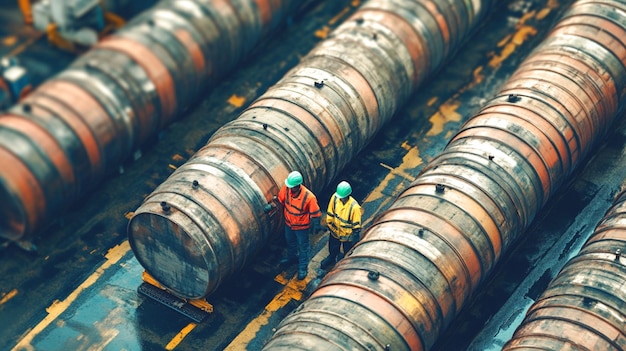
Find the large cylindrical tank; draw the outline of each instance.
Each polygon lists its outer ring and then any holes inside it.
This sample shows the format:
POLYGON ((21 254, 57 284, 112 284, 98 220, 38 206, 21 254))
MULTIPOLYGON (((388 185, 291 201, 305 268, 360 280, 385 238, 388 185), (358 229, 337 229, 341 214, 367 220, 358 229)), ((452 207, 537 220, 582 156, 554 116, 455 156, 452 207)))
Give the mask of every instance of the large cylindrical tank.
POLYGON ((594 350, 619 351, 626 350, 626 182, 614 198, 614 203, 597 225, 594 231, 576 256, 569 260, 543 293, 527 311, 526 316, 509 341, 503 347, 504 351, 523 350, 569 350, 573 351, 594 350))
POLYGON ((227 72, 267 34, 296 10, 311 1, 289 0, 224 0, 214 1, 168 0, 159 3, 136 17, 120 30, 104 39, 70 65, 67 69, 47 81, 7 112, 0 114, 0 179, 0 237, 12 240, 28 239, 107 175, 111 173, 150 136, 177 117, 201 94, 227 72))
MULTIPOLYGON (((307 300, 281 322, 263 350, 428 350, 469 300, 503 255, 523 234, 540 209, 605 136, 616 118, 624 109, 626 90, 626 2, 614 0, 579 0, 571 6, 542 43, 535 48, 498 92, 454 136, 441 154, 431 161, 387 209, 375 218, 362 239, 322 280, 307 300)), ((617 287, 612 274, 596 278, 617 287)))
POLYGON ((129 241, 137 259, 147 272, 174 294, 186 298, 201 298, 213 292, 225 278, 242 267, 268 240, 272 233, 280 232, 278 216, 270 217, 263 212, 264 207, 277 192, 290 170, 300 170, 307 187, 319 192, 364 147, 424 80, 441 66, 480 21, 491 6, 491 1, 463 1, 373 0, 365 3, 307 55, 276 84, 252 104, 236 119, 216 131, 207 144, 148 196, 129 222, 129 241))

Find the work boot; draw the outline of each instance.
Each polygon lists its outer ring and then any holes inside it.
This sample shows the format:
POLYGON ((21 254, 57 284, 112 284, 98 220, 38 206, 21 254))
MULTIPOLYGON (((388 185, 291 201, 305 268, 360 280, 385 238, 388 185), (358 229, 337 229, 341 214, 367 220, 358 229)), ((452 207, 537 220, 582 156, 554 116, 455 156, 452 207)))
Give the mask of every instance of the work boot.
POLYGON ((299 270, 297 278, 299 279, 297 280, 303 280, 307 275, 307 271, 305 270, 299 270))
POLYGON ((281 264, 286 264, 291 263, 296 261, 297 257, 295 256, 290 256, 286 255, 282 257, 279 262, 281 264))
POLYGON ((332 267, 336 262, 336 260, 334 257, 328 256, 320 262, 320 268, 325 270, 332 267))

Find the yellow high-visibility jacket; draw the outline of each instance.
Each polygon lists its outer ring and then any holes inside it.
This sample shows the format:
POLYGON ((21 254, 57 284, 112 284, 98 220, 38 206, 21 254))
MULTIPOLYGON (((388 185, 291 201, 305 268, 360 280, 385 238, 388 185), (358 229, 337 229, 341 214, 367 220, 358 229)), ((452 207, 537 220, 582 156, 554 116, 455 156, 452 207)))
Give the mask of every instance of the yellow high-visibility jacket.
POLYGON ((326 217, 326 222, 332 236, 342 241, 348 241, 359 240, 356 234, 360 233, 361 225, 361 220, 363 211, 360 205, 351 195, 345 205, 334 193, 329 202, 326 217))

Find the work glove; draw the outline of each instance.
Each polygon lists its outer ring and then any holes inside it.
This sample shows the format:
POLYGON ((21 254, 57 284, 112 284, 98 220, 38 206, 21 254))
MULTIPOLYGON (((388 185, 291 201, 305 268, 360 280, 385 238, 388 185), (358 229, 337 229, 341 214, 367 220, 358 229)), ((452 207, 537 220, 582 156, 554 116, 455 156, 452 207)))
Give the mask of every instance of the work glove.
POLYGON ((267 214, 273 214, 278 207, 278 203, 279 204, 277 196, 273 196, 273 197, 264 207, 264 212, 267 214))
POLYGON ((267 215, 268 214, 273 211, 276 207, 273 203, 267 203, 264 207, 264 211, 267 215))
POLYGON ((315 234, 323 230, 323 227, 322 227, 320 218, 315 218, 313 219, 312 220, 312 228, 313 234, 315 234))
POLYGON ((354 229, 351 236, 352 236, 352 240, 351 241, 356 243, 357 242, 361 239, 361 229, 354 229))

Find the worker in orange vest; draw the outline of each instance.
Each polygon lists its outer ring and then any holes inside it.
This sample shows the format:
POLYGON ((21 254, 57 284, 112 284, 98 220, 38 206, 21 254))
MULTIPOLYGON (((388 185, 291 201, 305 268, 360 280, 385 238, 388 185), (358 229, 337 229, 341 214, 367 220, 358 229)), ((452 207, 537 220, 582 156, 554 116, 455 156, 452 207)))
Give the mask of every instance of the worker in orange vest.
POLYGON ((295 261, 297 255, 298 261, 298 279, 301 280, 307 276, 310 251, 309 235, 312 228, 315 233, 321 229, 321 211, 315 195, 303 185, 303 178, 301 173, 297 171, 292 171, 285 180, 285 185, 280 190, 278 194, 277 199, 283 208, 283 212, 285 223, 285 237, 287 245, 287 252, 279 263, 284 264, 295 261))
POLYGON ((328 206, 326 217, 327 226, 330 232, 328 244, 329 256, 322 260, 320 266, 321 269, 326 269, 331 267, 347 253, 356 243, 360 238, 363 211, 359 203, 351 196, 352 190, 351 185, 346 181, 341 181, 337 186, 336 191, 331 197, 328 206), (339 252, 343 248, 343 253, 339 252))

